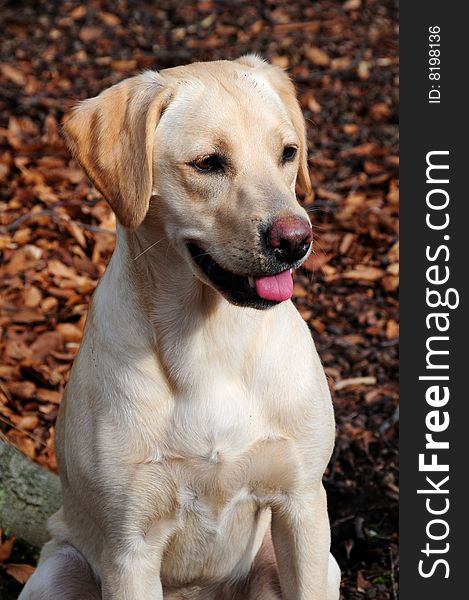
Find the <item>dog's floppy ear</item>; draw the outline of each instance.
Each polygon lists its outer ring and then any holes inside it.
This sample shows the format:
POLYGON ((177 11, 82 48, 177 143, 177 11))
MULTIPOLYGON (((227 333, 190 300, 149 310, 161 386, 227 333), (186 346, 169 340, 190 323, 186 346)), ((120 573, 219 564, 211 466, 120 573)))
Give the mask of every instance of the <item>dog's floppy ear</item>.
POLYGON ((138 76, 127 79, 115 85, 93 98, 80 102, 74 110, 64 119, 64 133, 71 150, 85 170, 92 182, 108 201, 114 211, 119 222, 126 227, 135 228, 143 221, 148 210, 153 184, 153 135, 160 117, 170 98, 170 92, 164 86, 162 77, 156 72, 147 72, 138 76))
POLYGON ((307 160, 307 142, 305 121, 297 99, 294 85, 286 73, 279 67, 269 64, 256 54, 248 54, 238 59, 239 63, 255 69, 267 79, 277 92, 285 106, 294 128, 300 140, 299 157, 298 183, 307 196, 311 196, 312 189, 307 160))

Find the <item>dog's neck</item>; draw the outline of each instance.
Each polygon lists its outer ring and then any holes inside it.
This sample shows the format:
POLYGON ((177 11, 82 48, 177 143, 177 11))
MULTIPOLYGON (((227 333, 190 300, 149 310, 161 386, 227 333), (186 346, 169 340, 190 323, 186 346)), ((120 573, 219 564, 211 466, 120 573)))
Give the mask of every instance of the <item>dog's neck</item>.
MULTIPOLYGON (((219 363, 233 371, 245 370, 247 361, 253 363, 253 350, 269 340, 260 340, 259 330, 269 331, 270 327, 259 327, 267 321, 271 323, 277 318, 275 313, 287 309, 281 305, 265 311, 233 306, 217 292, 200 281, 193 273, 189 265, 172 245, 161 230, 129 232, 118 226, 117 246, 95 301, 99 309, 112 299, 113 308, 106 307, 107 312, 112 311, 114 343, 119 343, 131 327, 137 334, 131 336, 133 340, 141 339, 142 347, 152 345, 168 378, 175 384, 192 385, 191 379, 197 370, 196 366, 209 363, 215 372, 219 363)), ((126 352, 141 352, 139 348, 121 349, 126 352)))

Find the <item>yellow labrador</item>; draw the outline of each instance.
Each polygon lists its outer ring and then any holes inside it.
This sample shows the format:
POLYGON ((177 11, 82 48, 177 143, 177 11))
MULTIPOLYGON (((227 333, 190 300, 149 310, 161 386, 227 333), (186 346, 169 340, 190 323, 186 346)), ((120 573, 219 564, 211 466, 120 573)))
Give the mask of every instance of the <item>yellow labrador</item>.
POLYGON ((65 122, 65 133, 75 155, 114 210, 118 221, 116 250, 93 299, 84 336, 61 407, 57 429, 57 451, 63 491, 63 507, 50 521, 52 539, 43 549, 40 566, 23 591, 21 600, 169 600, 338 600, 340 571, 329 551, 330 535, 325 493, 321 481, 334 441, 333 411, 325 375, 307 327, 291 303, 293 269, 301 265, 310 250, 312 235, 308 216, 295 199, 295 182, 310 189, 304 121, 290 81, 283 71, 251 55, 238 60, 194 64, 133 77, 80 104, 65 122))

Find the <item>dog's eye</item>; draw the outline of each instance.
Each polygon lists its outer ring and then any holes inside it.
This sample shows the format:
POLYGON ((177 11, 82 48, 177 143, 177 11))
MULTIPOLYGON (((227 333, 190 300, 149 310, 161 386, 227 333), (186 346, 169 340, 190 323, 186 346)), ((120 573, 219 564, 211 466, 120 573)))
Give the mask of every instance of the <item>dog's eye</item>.
POLYGON ((296 156, 298 149, 296 146, 292 145, 286 145, 283 150, 282 161, 285 162, 289 162, 293 161, 296 156))
POLYGON ((196 159, 191 163, 197 170, 205 172, 211 172, 218 173, 224 171, 224 164, 222 158, 215 154, 204 156, 196 159))

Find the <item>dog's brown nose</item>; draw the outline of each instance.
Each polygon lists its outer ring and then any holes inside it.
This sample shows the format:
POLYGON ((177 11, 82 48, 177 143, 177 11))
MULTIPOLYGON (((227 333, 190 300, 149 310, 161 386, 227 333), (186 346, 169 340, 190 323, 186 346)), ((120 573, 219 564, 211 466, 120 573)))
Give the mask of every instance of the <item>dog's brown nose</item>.
POLYGON ((285 263, 293 263, 303 258, 308 251, 312 238, 312 230, 308 221, 299 217, 293 216, 283 216, 274 221, 268 230, 266 240, 268 248, 273 250, 278 260, 285 263))

